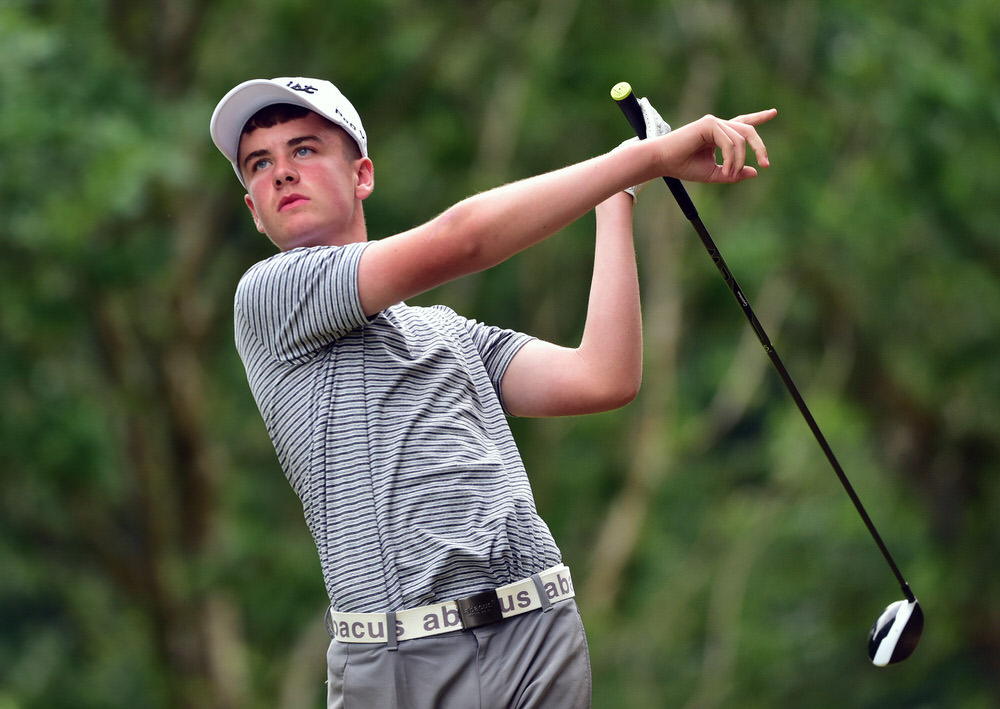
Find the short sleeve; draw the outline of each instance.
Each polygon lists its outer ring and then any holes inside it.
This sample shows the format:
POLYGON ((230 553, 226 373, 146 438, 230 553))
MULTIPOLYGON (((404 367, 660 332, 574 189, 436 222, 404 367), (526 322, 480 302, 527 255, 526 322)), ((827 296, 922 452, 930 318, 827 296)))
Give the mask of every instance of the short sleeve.
POLYGON ((361 255, 367 243, 304 248, 278 254, 257 264, 245 273, 237 287, 234 306, 238 346, 241 338, 253 337, 276 359, 292 362, 308 359, 321 349, 366 323, 358 290, 358 267, 361 255))
POLYGON ((536 338, 516 331, 483 324, 473 320, 467 320, 469 332, 479 353, 497 396, 505 412, 509 414, 504 404, 501 392, 501 382, 509 364, 520 349, 526 344, 536 338))

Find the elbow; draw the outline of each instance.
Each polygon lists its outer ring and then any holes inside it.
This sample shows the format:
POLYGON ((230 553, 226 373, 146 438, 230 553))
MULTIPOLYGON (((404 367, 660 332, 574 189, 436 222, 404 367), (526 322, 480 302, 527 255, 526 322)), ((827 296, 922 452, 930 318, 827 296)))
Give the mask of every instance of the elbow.
POLYGON ((642 374, 640 370, 631 380, 628 387, 623 390, 621 406, 627 405, 628 404, 635 400, 639 393, 642 381, 642 374))
POLYGON ((601 384, 593 389, 590 407, 593 413, 618 409, 630 404, 638 395, 641 385, 641 369, 627 372, 618 371, 611 373, 603 380, 601 384))
POLYGON ((619 353, 606 364, 603 375, 597 379, 603 382, 602 388, 604 392, 606 406, 608 410, 624 407, 636 399, 641 388, 643 372, 643 361, 641 340, 636 340, 635 346, 619 353))
POLYGON ((611 410, 623 407, 631 403, 638 395, 641 385, 641 372, 631 377, 623 377, 621 382, 615 388, 613 395, 609 400, 611 410))
POLYGON ((472 202, 467 199, 454 205, 437 217, 430 232, 433 240, 432 247, 437 249, 442 255, 447 255, 466 272, 471 273, 480 271, 495 265, 501 260, 492 255, 488 246, 491 234, 488 223, 472 202))
POLYGON ((588 365, 584 367, 580 383, 587 382, 585 399, 588 413, 597 413, 621 408, 634 401, 638 394, 641 386, 643 370, 641 346, 631 351, 618 353, 595 360, 590 360, 588 365))

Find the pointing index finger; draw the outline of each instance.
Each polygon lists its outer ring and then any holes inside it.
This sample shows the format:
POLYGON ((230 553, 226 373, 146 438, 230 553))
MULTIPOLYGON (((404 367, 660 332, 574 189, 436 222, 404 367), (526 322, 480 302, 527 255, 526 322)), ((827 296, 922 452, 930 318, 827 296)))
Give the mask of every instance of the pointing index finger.
POLYGON ((748 114, 744 114, 731 119, 734 122, 742 123, 748 126, 746 133, 746 138, 749 145, 754 151, 758 164, 764 167, 769 167, 769 160, 765 144, 757 132, 754 127, 771 120, 777 115, 777 109, 773 108, 748 114))
POLYGON ((756 126, 771 120, 777 115, 777 108, 768 109, 747 114, 742 114, 731 119, 732 121, 744 123, 749 125, 756 126))

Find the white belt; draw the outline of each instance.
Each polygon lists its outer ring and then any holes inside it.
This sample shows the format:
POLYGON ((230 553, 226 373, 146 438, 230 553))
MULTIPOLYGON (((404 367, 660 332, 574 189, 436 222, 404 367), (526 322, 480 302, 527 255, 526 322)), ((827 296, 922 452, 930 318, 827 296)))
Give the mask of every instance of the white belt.
POLYGON ((505 586, 468 597, 394 612, 380 613, 346 613, 329 610, 327 616, 327 628, 331 637, 341 642, 354 643, 381 643, 394 647, 396 642, 481 626, 538 609, 548 609, 553 603, 573 598, 574 591, 569 568, 561 564, 522 580, 505 586), (392 628, 396 629, 394 634, 387 632, 392 628))

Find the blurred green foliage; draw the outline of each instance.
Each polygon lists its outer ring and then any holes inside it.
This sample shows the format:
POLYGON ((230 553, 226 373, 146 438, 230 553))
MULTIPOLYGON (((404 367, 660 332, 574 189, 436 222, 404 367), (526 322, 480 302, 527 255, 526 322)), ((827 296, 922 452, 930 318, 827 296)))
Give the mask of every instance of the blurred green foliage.
MULTIPOLYGON (((231 296, 241 272, 273 250, 254 230, 231 172, 207 137, 210 111, 225 91, 248 77, 291 75, 330 77, 359 107, 369 132, 378 188, 365 207, 374 239, 423 221, 473 191, 589 157, 628 137, 607 90, 625 78, 673 123, 776 106, 780 117, 763 129, 773 166, 754 181, 734 187, 690 186, 701 213, 917 594, 929 620, 921 648, 903 665, 875 671, 864 657, 868 624, 899 594, 887 569, 693 234, 660 188, 649 187, 637 207, 636 228, 645 302, 647 361, 643 393, 626 409, 586 419, 512 421, 545 515, 573 568, 591 643, 595 707, 992 707, 1000 703, 1000 580, 995 519, 1000 510, 1000 171, 1000 12, 991 0, 935 3, 785 0, 366 2, 5 0, 0 15, 0 707, 316 707, 324 698, 324 591, 311 540, 267 440, 232 346, 231 296)), ((579 335, 592 254, 586 218, 526 256, 426 295, 476 317, 570 344, 579 335)))

